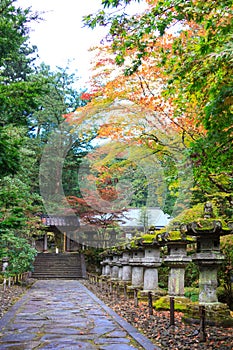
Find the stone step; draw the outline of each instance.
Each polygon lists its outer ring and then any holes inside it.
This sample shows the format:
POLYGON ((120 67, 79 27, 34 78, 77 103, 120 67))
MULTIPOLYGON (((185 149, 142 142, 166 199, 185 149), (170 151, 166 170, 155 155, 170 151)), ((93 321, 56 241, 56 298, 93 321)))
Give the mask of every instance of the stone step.
POLYGON ((51 278, 58 279, 79 279, 81 278, 80 275, 73 275, 75 274, 70 275, 66 275, 52 274, 35 274, 34 276, 34 273, 32 277, 36 279, 47 279, 51 278))
POLYGON ((42 270, 43 269, 35 269, 33 272, 33 274, 37 273, 41 274, 40 273, 52 274, 50 273, 67 274, 79 274, 80 276, 81 272, 81 269, 66 269, 68 270, 61 269, 63 270, 59 269, 48 269, 50 270, 46 269, 42 270))
POLYGON ((39 253, 36 257, 34 264, 34 270, 32 274, 33 278, 41 279, 46 278, 64 278, 68 279, 85 277, 85 271, 84 260, 79 253, 58 253, 60 254, 52 253, 39 253))

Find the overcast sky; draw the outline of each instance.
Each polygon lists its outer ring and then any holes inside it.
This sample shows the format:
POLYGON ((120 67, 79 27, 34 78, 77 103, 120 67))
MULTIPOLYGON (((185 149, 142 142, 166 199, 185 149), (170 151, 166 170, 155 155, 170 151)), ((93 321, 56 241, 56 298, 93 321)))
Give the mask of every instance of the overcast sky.
POLYGON ((28 0, 18 0, 17 3, 22 7, 32 7, 33 11, 42 11, 46 12, 42 16, 44 20, 30 25, 32 29, 31 34, 31 43, 37 45, 39 55, 41 60, 50 65, 53 70, 57 66, 63 67, 67 65, 68 60, 75 59, 71 66, 73 70, 77 69, 79 74, 85 81, 88 76, 88 70, 90 66, 90 55, 88 51, 89 48, 99 43, 105 32, 102 28, 94 31, 88 28, 83 28, 82 20, 82 16, 97 11, 100 6, 101 1, 95 0, 68 0, 64 1, 52 0, 42 0, 38 1, 28 0))
MULTIPOLYGON (((74 59, 71 68, 72 72, 78 69, 78 76, 82 77, 82 83, 88 79, 88 71, 90 67, 90 60, 91 54, 87 52, 90 47, 97 45, 106 33, 106 29, 102 28, 95 29, 94 31, 88 28, 83 28, 82 17, 96 11, 101 8, 101 0, 68 0, 64 1, 54 0, 16 0, 21 7, 32 7, 32 11, 42 11, 46 12, 42 16, 45 20, 38 23, 32 23, 31 27, 33 30, 30 35, 31 39, 31 43, 37 46, 39 55, 41 60, 50 65, 53 70, 57 66, 66 67, 68 60, 74 59)), ((132 12, 137 12, 140 6, 135 3, 132 7, 132 12)))

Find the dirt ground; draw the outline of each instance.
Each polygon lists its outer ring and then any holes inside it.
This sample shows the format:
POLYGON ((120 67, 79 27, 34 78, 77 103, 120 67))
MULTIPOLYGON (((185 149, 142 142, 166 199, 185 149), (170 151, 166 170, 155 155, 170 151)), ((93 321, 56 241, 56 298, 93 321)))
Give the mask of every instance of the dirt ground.
POLYGON ((165 350, 233 350, 233 328, 225 328, 209 326, 206 326, 206 342, 201 342, 200 340, 199 325, 190 325, 182 323, 182 318, 183 314, 180 312, 175 312, 175 326, 170 326, 170 311, 159 311, 153 310, 153 315, 149 315, 148 302, 139 302, 139 306, 135 308, 133 299, 125 301, 123 296, 107 296, 100 288, 98 284, 92 284, 86 280, 85 285, 95 294, 117 313, 136 328, 158 346, 165 350))

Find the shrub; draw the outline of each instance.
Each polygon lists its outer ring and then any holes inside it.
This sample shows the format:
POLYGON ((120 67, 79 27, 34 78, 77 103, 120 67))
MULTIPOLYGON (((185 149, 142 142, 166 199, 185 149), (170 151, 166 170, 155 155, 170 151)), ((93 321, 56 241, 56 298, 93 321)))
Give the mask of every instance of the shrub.
POLYGON ((9 264, 6 270, 6 276, 11 276, 23 273, 24 272, 31 271, 33 267, 33 262, 37 253, 35 249, 30 246, 26 239, 15 236, 12 232, 6 231, 0 234, 0 258, 1 262, 4 257, 7 257, 9 261, 9 264))
POLYGON ((194 287, 186 287, 185 290, 184 296, 188 298, 193 302, 197 302, 199 297, 199 289, 194 287))

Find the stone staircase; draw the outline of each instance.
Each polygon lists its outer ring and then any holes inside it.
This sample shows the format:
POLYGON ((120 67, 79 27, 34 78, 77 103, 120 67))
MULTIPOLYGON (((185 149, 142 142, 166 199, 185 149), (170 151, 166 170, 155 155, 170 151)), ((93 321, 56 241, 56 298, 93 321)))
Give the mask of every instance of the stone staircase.
POLYGON ((38 279, 50 279, 54 278, 71 279, 86 278, 86 274, 85 261, 83 255, 79 253, 38 253, 34 262, 34 270, 32 273, 32 277, 38 279))

